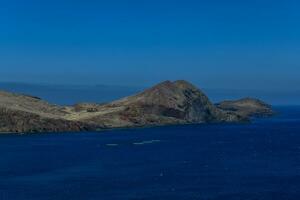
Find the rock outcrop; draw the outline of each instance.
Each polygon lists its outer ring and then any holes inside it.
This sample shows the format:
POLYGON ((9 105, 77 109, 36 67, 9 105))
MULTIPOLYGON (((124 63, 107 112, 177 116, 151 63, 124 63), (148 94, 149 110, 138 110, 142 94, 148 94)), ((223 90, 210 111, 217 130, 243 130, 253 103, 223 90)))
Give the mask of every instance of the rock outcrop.
POLYGON ((137 126, 156 125, 195 123, 209 123, 232 122, 238 122, 244 119, 235 114, 219 109, 211 103, 206 95, 194 86, 185 81, 174 81, 176 82, 165 81, 139 94, 125 98, 97 108, 100 112, 99 115, 93 116, 90 118, 86 118, 85 121, 90 121, 97 123, 105 122, 104 124, 109 127, 137 126), (108 112, 100 115, 101 110, 108 112))
POLYGON ((221 109, 225 111, 232 112, 243 117, 248 117, 246 118, 253 117, 265 117, 274 115, 274 112, 271 106, 260 100, 253 98, 245 98, 241 99, 232 101, 224 101, 216 105, 219 109, 221 109))
POLYGON ((87 103, 82 103, 71 106, 61 106, 50 104, 36 97, 5 92, 0 92, 0 132, 58 132, 73 131, 96 130, 108 128, 127 127, 154 126, 172 124, 205 123, 237 123, 249 120, 249 117, 255 115, 263 115, 272 113, 271 107, 259 100, 247 99, 236 101, 226 101, 216 105, 212 104, 206 95, 196 87, 185 81, 181 80, 176 82, 166 81, 159 84, 138 94, 121 99, 107 104, 87 103))

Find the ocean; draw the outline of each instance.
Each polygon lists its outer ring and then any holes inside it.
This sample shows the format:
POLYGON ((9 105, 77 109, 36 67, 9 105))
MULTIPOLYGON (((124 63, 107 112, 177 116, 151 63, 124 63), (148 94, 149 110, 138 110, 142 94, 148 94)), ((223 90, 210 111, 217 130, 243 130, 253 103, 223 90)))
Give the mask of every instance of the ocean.
POLYGON ((245 124, 208 124, 113 130, 98 132, 72 133, 32 134, 26 135, 0 135, 0 200, 64 200, 68 199, 99 200, 189 200, 300 200, 300 106, 275 107, 278 113, 275 117, 263 119, 254 119, 253 123, 245 124))

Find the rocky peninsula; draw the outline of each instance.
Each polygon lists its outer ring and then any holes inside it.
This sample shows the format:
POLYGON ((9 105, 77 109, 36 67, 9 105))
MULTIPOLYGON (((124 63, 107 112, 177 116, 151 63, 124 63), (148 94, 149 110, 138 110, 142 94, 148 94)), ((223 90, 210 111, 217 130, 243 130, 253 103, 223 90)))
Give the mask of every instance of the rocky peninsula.
POLYGON ((0 91, 0 133, 21 133, 44 132, 62 132, 93 131, 114 128, 156 126, 178 124, 205 123, 237 123, 248 122, 254 116, 269 116, 274 113, 271 106, 257 99, 247 98, 235 101, 225 101, 214 105, 203 92, 187 81, 180 80, 175 82, 167 81, 158 84, 138 94, 120 99, 109 103, 79 103, 73 106, 62 106, 51 104, 37 97, 0 91))

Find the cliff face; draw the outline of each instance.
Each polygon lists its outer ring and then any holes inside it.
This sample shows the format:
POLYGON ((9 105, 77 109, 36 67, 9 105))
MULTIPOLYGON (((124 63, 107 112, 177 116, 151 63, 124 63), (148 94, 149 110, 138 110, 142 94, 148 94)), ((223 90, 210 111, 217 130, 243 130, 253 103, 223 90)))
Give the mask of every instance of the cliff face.
POLYGON ((50 104, 38 98, 24 95, 13 94, 6 92, 0 92, 0 132, 46 132, 94 130, 106 128, 123 127, 131 127, 155 125, 198 123, 240 122, 246 121, 250 115, 266 112, 261 108, 272 109, 262 102, 245 101, 231 102, 227 101, 221 103, 216 106, 210 102, 207 96, 201 91, 191 84, 185 81, 176 81, 174 82, 166 81, 136 95, 130 96, 107 104, 85 103, 77 104, 74 106, 64 107, 50 104))

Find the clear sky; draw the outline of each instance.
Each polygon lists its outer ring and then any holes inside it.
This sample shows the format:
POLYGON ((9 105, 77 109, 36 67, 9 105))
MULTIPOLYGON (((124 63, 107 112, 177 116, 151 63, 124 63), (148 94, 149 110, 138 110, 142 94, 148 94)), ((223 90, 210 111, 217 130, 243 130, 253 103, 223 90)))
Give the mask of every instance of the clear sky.
POLYGON ((206 88, 253 89, 261 88, 270 90, 279 89, 300 90, 300 1, 282 0, 221 0, 175 1, 153 0, 149 1, 137 0, 111 0, 107 1, 97 0, 58 0, 0 0, 0 81, 81 84, 148 85, 167 79, 185 79, 206 88))

